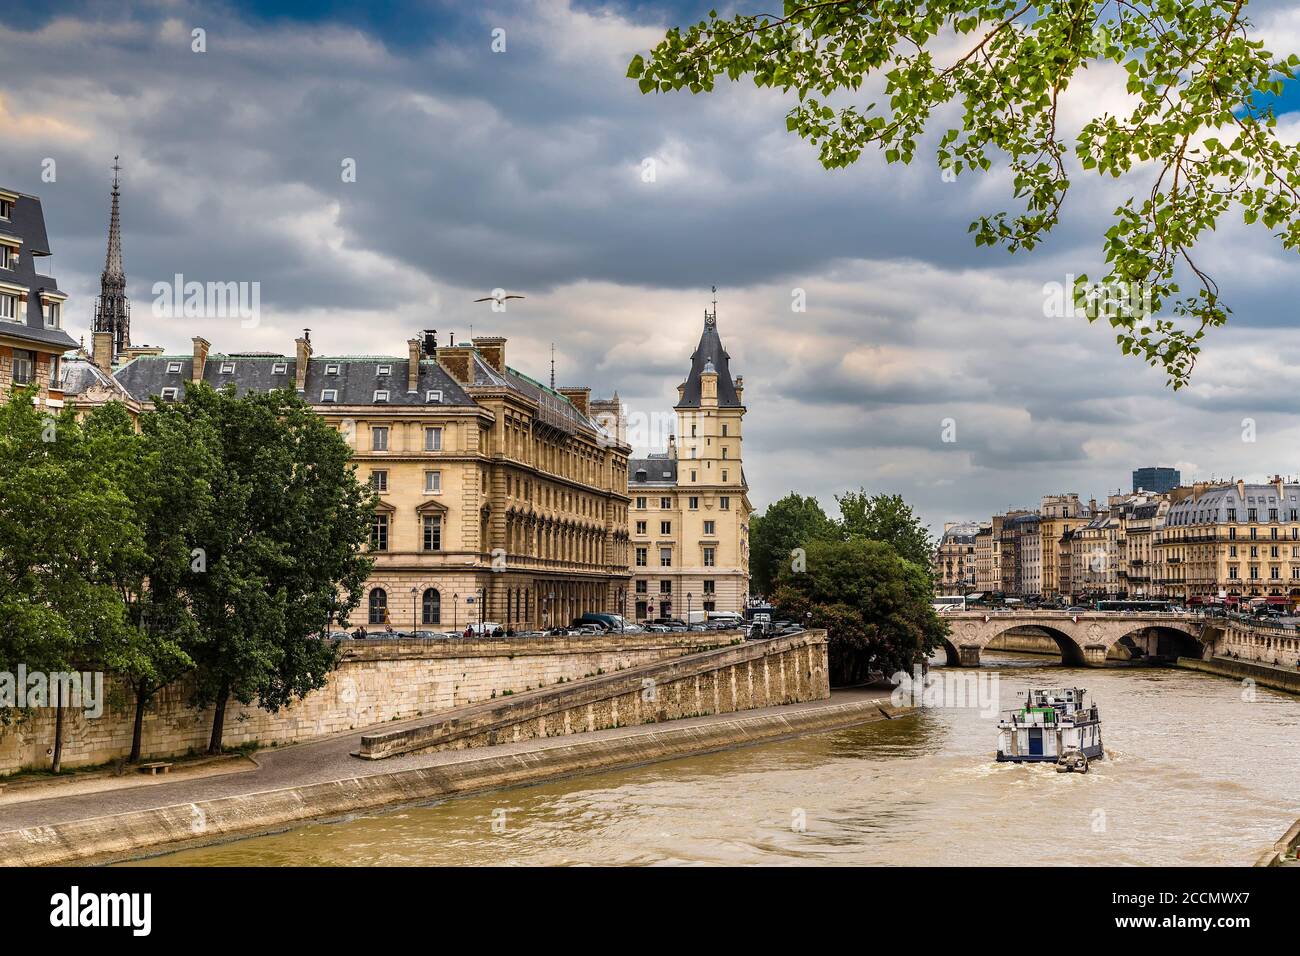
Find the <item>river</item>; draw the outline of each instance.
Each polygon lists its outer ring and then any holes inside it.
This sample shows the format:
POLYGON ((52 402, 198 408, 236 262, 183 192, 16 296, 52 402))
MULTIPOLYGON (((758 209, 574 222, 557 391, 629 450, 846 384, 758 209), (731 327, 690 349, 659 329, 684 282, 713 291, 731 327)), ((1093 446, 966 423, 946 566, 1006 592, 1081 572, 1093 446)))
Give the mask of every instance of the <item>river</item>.
POLYGON ((320 824, 139 861, 154 865, 557 865, 572 864, 1145 865, 1248 865, 1300 816, 1300 699, 1260 688, 1249 701, 1238 682, 1173 669, 1067 669, 1049 658, 986 651, 983 671, 997 676, 1002 708, 1011 708, 1027 686, 1085 686, 1100 709, 1106 754, 1087 774, 1058 774, 1049 766, 994 764, 996 724, 975 708, 929 709, 908 717, 837 732, 320 824))

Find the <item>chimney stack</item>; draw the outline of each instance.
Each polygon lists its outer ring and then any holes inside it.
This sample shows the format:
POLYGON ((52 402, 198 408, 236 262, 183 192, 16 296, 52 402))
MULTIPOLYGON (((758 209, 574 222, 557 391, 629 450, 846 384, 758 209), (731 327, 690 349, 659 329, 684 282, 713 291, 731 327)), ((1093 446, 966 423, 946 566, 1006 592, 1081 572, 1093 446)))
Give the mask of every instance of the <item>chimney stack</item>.
POLYGON ((197 383, 203 381, 205 367, 211 343, 201 337, 196 336, 192 339, 193 349, 193 357, 191 381, 197 383))
POLYGON ((587 387, 562 387, 556 390, 562 395, 585 417, 590 417, 590 401, 591 389, 587 387))
POLYGON ((408 393, 418 392, 420 369, 420 362, 423 345, 421 338, 408 339, 408 393))
POLYGON ((472 344, 482 357, 495 371, 503 373, 506 369, 505 348, 507 340, 503 337, 493 336, 491 337, 476 337, 472 339, 472 344))
POLYGON ((313 351, 310 339, 310 329, 303 329, 303 335, 296 340, 296 352, 295 383, 297 392, 304 393, 309 364, 313 351))
POLYGON ((94 331, 92 335, 92 362, 107 374, 112 374, 113 333, 109 331, 94 331))
POLYGON ((671 460, 676 460, 678 456, 677 451, 675 436, 670 434, 668 440, 667 450, 668 458, 671 460))

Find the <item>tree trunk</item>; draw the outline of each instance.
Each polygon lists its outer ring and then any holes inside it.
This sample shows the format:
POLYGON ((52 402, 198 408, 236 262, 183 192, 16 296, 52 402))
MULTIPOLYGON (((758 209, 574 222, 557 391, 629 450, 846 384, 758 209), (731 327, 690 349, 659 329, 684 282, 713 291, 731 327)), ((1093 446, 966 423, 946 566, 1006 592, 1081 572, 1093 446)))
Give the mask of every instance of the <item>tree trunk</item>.
POLYGON ((131 750, 128 759, 128 763, 137 763, 141 760, 142 737, 142 725, 144 712, 150 696, 148 690, 147 684, 142 681, 137 689, 132 742, 131 750))
POLYGON ((61 696, 62 684, 56 683, 56 712, 55 735, 51 769, 54 774, 61 773, 62 748, 63 722, 64 715, 61 696))
POLYGON ((216 755, 222 753, 222 744, 226 706, 229 695, 229 686, 222 688, 217 698, 216 703, 212 730, 209 747, 207 752, 211 755, 216 755))

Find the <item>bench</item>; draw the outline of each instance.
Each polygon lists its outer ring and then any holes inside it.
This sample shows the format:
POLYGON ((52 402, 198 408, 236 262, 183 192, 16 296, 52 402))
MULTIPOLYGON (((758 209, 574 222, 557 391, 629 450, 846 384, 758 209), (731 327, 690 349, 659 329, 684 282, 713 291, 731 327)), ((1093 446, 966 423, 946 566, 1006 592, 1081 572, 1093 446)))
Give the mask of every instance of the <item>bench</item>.
POLYGON ((172 765, 168 762, 153 762, 142 764, 138 770, 142 773, 146 773, 151 775, 164 774, 169 772, 172 765))

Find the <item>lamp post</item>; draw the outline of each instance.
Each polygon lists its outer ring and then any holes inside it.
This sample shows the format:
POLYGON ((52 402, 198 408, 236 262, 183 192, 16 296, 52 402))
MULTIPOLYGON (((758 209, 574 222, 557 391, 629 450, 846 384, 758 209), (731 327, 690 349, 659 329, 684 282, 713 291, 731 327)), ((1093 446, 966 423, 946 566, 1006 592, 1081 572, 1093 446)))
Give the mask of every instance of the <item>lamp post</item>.
POLYGON ((412 636, 414 636, 419 629, 418 600, 418 596, 419 590, 417 586, 412 586, 410 592, 412 595, 413 617, 412 636))
POLYGON ((688 614, 686 624, 688 628, 692 625, 691 611, 692 605, 693 594, 689 592, 687 593, 688 603, 688 614))
POLYGON ((458 622, 458 608, 459 596, 458 592, 453 592, 453 627, 459 635, 458 622))

